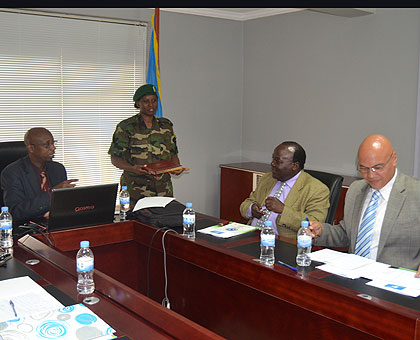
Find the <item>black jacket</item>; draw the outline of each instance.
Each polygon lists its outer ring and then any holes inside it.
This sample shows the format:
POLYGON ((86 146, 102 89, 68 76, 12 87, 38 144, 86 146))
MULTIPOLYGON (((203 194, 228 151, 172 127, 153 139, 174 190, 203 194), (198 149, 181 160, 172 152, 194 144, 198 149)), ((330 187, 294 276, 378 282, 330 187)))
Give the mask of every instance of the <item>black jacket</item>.
MULTIPOLYGON (((24 221, 32 218, 41 217, 49 210, 50 205, 49 192, 41 192, 40 181, 36 176, 28 155, 10 164, 1 172, 1 185, 3 192, 3 196, 4 204, 9 207, 13 220, 20 220, 24 221)), ((47 177, 51 188, 67 179, 66 171, 63 165, 57 162, 52 161, 47 163, 46 167, 47 177)))

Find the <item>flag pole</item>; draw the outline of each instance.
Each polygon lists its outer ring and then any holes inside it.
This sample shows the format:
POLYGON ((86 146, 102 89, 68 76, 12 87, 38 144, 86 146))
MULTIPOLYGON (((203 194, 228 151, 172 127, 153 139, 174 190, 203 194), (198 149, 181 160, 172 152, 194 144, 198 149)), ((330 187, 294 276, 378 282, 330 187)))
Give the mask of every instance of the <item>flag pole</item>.
POLYGON ((159 56, 159 33, 160 17, 159 19, 160 10, 159 8, 155 8, 154 26, 155 28, 157 44, 158 45, 157 56, 159 56))
POLYGON ((162 117, 161 87, 160 81, 159 52, 159 8, 155 8, 155 11, 152 15, 151 20, 151 24, 153 28, 151 37, 149 55, 149 60, 146 81, 149 84, 153 84, 156 88, 158 99, 158 107, 156 113, 155 113, 157 117, 162 117))

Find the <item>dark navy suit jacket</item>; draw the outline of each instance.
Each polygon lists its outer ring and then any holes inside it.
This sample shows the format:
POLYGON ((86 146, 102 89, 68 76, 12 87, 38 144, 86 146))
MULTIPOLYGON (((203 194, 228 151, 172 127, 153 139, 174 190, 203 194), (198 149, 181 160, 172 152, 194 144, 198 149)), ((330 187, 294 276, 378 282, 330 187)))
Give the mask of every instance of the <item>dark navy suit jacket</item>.
MULTIPOLYGON (((37 177, 30 161, 29 156, 25 156, 10 164, 1 172, 1 187, 3 191, 3 196, 4 204, 8 206, 14 220, 27 220, 32 218, 41 217, 49 210, 50 205, 49 192, 41 192, 40 181, 37 177)), ((51 188, 67 179, 66 171, 63 165, 57 162, 52 161, 47 163, 46 167, 47 177, 51 188)))

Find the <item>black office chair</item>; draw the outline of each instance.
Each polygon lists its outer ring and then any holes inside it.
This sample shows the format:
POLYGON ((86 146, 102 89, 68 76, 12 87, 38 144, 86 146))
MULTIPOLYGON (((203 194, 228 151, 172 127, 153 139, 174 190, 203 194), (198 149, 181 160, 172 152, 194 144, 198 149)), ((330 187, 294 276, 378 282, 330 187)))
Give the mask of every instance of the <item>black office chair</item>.
MULTIPOLYGON (((7 142, 0 142, 0 174, 6 166, 20 158, 27 155, 27 149, 23 141, 11 141, 7 142)), ((3 197, 3 191, 0 186, 0 206, 4 206, 3 197)))
POLYGON ((305 171, 325 184, 329 188, 330 192, 330 205, 325 222, 330 224, 334 224, 334 220, 342 187, 343 177, 339 175, 324 172, 313 170, 305 170, 305 171))

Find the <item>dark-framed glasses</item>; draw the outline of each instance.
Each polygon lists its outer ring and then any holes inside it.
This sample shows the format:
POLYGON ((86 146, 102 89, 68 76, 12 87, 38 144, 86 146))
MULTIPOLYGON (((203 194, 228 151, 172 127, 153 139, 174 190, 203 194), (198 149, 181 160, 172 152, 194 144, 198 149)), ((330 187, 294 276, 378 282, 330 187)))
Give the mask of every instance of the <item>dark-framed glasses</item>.
POLYGON ((367 167, 359 165, 358 166, 358 171, 362 173, 368 173, 370 169, 373 173, 375 172, 379 172, 383 170, 388 164, 392 158, 393 152, 392 152, 389 158, 385 163, 376 165, 372 167, 367 167))

